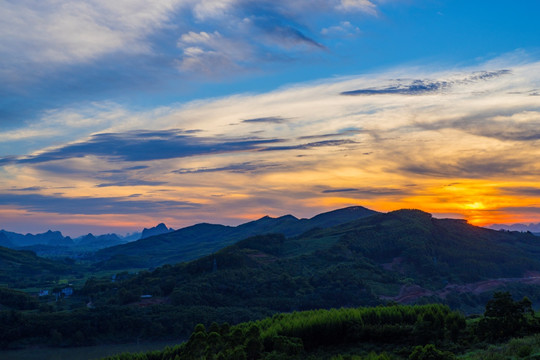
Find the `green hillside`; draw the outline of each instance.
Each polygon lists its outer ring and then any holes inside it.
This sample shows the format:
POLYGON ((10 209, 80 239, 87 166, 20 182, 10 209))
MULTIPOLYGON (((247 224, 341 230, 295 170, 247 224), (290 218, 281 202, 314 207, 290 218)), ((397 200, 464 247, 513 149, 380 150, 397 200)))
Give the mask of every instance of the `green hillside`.
POLYGON ((540 246, 539 238, 527 233, 497 231, 476 227, 459 220, 435 219, 429 214, 415 210, 401 210, 385 214, 379 214, 331 228, 313 230, 296 237, 288 238, 278 233, 251 237, 212 254, 190 262, 164 266, 152 271, 129 277, 119 283, 88 282, 82 292, 94 295, 96 304, 128 304, 137 300, 140 295, 147 294, 157 298, 167 299, 171 304, 185 308, 204 306, 219 308, 237 307, 275 312, 347 306, 376 305, 387 301, 412 302, 442 302, 469 312, 479 311, 494 290, 505 287, 520 296, 527 295, 537 304, 540 300, 539 286, 527 274, 540 270, 540 262, 537 256, 540 246), (403 291, 411 287, 421 290, 414 296, 400 297, 403 291), (482 284, 473 290, 468 289, 476 284, 482 284))
POLYGON ((30 251, 25 251, 13 250, 8 248, 0 247, 0 284, 4 284, 14 288, 22 288, 40 285, 51 282, 60 277, 78 272, 78 268, 71 263, 50 260, 39 257, 34 253, 30 251))
POLYGON ((96 267, 100 268, 119 269, 134 267, 153 267, 165 264, 173 264, 198 258, 210 254, 247 237, 269 233, 279 233, 288 237, 295 236, 315 228, 327 228, 378 213, 359 206, 355 206, 320 214, 310 219, 298 219, 291 215, 274 218, 266 216, 258 220, 246 223, 235 227, 205 223, 195 225, 164 234, 150 237, 126 244, 112 247, 101 250, 96 254, 96 258, 99 262, 96 267))
POLYGON ((416 210, 402 210, 384 214, 377 214, 329 228, 314 228, 297 236, 287 237, 281 234, 255 235, 194 261, 163 266, 136 274, 122 272, 112 281, 110 276, 88 279, 84 287, 76 289, 72 304, 78 301, 84 305, 91 298, 91 307, 72 308, 71 313, 28 314, 19 333, 21 337, 9 340, 15 342, 30 338, 41 338, 49 342, 52 323, 62 339, 56 343, 65 346, 109 339, 128 341, 141 337, 156 339, 186 337, 196 323, 227 322, 234 324, 283 312, 402 303, 441 303, 468 313, 480 313, 495 290, 507 289, 516 297, 528 296, 535 305, 540 303, 539 261, 540 239, 529 233, 497 231, 476 227, 459 220, 435 219, 429 214, 416 210))

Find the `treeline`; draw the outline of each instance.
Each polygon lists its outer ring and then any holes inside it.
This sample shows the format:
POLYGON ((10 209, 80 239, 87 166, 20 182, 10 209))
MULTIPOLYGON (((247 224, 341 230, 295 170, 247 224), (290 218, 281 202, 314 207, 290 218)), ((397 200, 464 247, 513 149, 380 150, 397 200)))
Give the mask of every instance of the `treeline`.
POLYGON ((462 314, 440 304, 407 306, 396 305, 367 308, 348 308, 299 312, 280 314, 261 320, 230 326, 226 323, 221 325, 213 323, 207 328, 201 324, 196 325, 188 341, 180 345, 144 354, 122 354, 110 357, 105 360, 247 359, 359 359, 382 360, 406 358, 412 360, 451 360, 456 358, 450 350, 464 352, 480 343, 505 341, 511 338, 540 332, 539 319, 534 316, 529 300, 514 301, 509 293, 495 293, 494 297, 488 302, 484 316, 468 323, 462 314), (381 350, 378 355, 372 351, 374 347, 381 350))
POLYGON ((32 312, 11 310, 7 311, 0 311, 0 348, 14 348, 34 344, 47 345, 57 347, 92 345, 106 343, 115 343, 130 342, 140 340, 182 340, 188 338, 194 326, 200 322, 208 324, 218 319, 232 323, 238 323, 271 315, 267 310, 259 308, 223 307, 219 308, 204 306, 180 307, 168 305, 159 305, 146 307, 124 306, 106 306, 93 309, 80 309, 71 311, 51 312, 41 310, 32 312))
POLYGON ((441 343, 455 340, 465 328, 465 318, 461 314, 441 305, 409 306, 396 305, 386 307, 321 310, 281 314, 258 321, 245 323, 234 326, 211 324, 207 330, 202 324, 197 325, 188 341, 178 346, 160 352, 132 355, 124 354, 107 358, 109 360, 122 360, 135 359, 139 360, 212 359, 277 359, 302 358, 322 348, 364 343, 391 344, 405 346, 423 345, 429 343, 441 343))

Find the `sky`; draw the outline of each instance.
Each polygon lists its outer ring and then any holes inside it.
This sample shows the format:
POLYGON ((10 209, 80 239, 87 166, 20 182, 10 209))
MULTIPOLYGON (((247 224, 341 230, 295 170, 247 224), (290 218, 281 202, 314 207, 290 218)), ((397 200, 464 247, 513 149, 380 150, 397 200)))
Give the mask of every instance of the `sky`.
POLYGON ((463 218, 476 225, 540 222, 540 29, 537 24, 539 1, 391 0, 151 0, 2 0, 0 6, 0 228, 21 233, 35 233, 53 229, 71 236, 112 232, 127 233, 164 222, 174 229, 203 222, 237 225, 260 217, 292 214, 300 218, 356 204, 382 212, 414 207, 441 217, 463 218))

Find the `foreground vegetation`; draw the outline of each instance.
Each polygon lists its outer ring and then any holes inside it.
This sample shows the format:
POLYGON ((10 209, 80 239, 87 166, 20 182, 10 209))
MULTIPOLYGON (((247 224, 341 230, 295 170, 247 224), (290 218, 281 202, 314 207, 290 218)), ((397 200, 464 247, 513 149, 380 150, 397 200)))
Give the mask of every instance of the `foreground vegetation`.
POLYGON ((107 358, 107 360, 244 359, 370 359, 452 360, 459 356, 471 359, 504 359, 505 353, 523 358, 532 354, 540 344, 540 335, 518 340, 514 339, 505 345, 500 345, 513 337, 529 336, 540 332, 539 320, 534 314, 527 299, 515 302, 509 293, 496 293, 486 306, 486 311, 481 318, 467 321, 462 314, 439 304, 407 306, 395 305, 366 308, 348 308, 287 313, 256 321, 233 325, 212 323, 208 328, 201 324, 196 326, 188 341, 182 344, 159 351, 142 354, 122 354, 107 358))

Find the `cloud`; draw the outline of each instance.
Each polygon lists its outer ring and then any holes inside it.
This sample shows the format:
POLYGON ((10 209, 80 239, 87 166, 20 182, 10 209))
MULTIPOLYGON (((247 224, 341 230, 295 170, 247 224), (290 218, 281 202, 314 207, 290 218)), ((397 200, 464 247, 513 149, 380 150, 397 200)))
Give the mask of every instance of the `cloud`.
POLYGON ((397 94, 404 95, 419 95, 439 91, 446 88, 450 85, 445 82, 433 82, 421 80, 415 80, 408 84, 399 84, 388 87, 381 88, 361 89, 342 92, 341 95, 393 95, 397 94))
POLYGON ((508 69, 502 69, 504 70, 490 71, 483 71, 475 72, 465 78, 457 80, 438 81, 428 80, 413 80, 409 82, 404 82, 399 80, 390 86, 379 88, 371 88, 354 90, 341 92, 341 95, 419 95, 428 94, 445 90, 449 90, 450 87, 461 84, 468 84, 476 82, 491 80, 511 73, 508 69))
POLYGON ((413 159, 400 158, 399 163, 399 169, 406 172, 429 177, 454 178, 463 178, 468 179, 473 178, 477 178, 481 179, 500 176, 502 175, 506 176, 530 174, 537 174, 538 170, 530 167, 529 162, 522 158, 509 155, 500 154, 496 155, 490 154, 479 154, 455 159, 449 158, 442 161, 435 158, 413 159))
POLYGON ((295 27, 290 25, 275 25, 272 21, 272 24, 264 26, 264 29, 269 37, 278 45, 285 48, 291 48, 298 45, 304 45, 318 49, 326 49, 326 47, 312 38, 303 33, 302 31, 295 27))
POLYGON ((349 11, 359 11, 367 13, 372 15, 376 15, 376 7, 374 3, 368 0, 341 0, 340 6, 338 4, 338 9, 348 12, 349 11))
POLYGON ((22 62, 46 64, 51 63, 72 63, 87 62, 113 52, 138 53, 148 53, 152 49, 146 40, 148 35, 165 26, 175 8, 181 2, 174 0, 158 0, 150 2, 142 0, 118 0, 113 2, 100 0, 87 0, 74 2, 66 0, 23 0, 19 1, 5 1, 0 4, 0 30, 3 35, 0 41, 0 55, 7 61, 15 61, 15 57, 22 62))
POLYGON ((338 147, 346 145, 353 145, 358 143, 352 140, 327 140, 323 141, 301 144, 294 145, 276 146, 269 146, 261 149, 261 151, 276 151, 297 150, 304 150, 323 147, 338 147))
MULTIPOLYGON (((44 112, 85 103, 112 101, 127 103, 147 104, 151 101, 168 101, 171 91, 184 97, 188 88, 202 96, 207 96, 203 89, 209 83, 228 81, 237 76, 260 76, 263 71, 283 72, 284 64, 288 70, 292 64, 300 64, 307 59, 336 57, 332 42, 320 34, 320 28, 330 22, 345 28, 361 14, 373 14, 373 7, 366 1, 314 0, 283 1, 209 0, 113 0, 21 0, 0 2, 0 90, 0 130, 29 130, 26 125, 39 120, 44 112)), ((347 36, 334 33, 334 37, 347 36)))
POLYGON ((336 36, 340 37, 344 36, 347 37, 356 36, 362 32, 359 27, 353 25, 348 21, 343 21, 338 24, 321 30, 321 34, 325 36, 336 36))
POLYGON ((244 123, 267 123, 280 124, 288 121, 288 119, 282 117, 276 116, 272 116, 274 117, 264 117, 248 119, 241 121, 244 123))
POLYGON ((122 186, 128 186, 132 187, 137 186, 152 186, 152 187, 166 184, 166 182, 160 181, 149 181, 137 179, 125 179, 127 180, 122 180, 114 182, 104 183, 96 185, 96 187, 101 188, 105 187, 122 186))
POLYGON ((501 211, 521 214, 526 213, 524 214, 529 214, 540 215, 540 207, 538 206, 512 206, 508 207, 505 207, 499 208, 496 210, 501 211))
POLYGON ((386 196, 401 196, 413 193, 410 189, 397 188, 375 187, 361 187, 359 188, 346 188, 326 189, 321 192, 324 194, 332 194, 339 195, 344 193, 349 194, 363 198, 368 198, 386 196))
POLYGON ((34 164, 59 160, 89 156, 96 156, 125 161, 144 161, 187 157, 201 155, 253 150, 265 145, 280 141, 274 139, 268 140, 251 138, 223 139, 196 137, 188 135, 178 130, 148 131, 141 130, 122 133, 102 133, 94 135, 88 140, 67 145, 54 149, 44 151, 36 155, 32 155, 15 159, 11 158, 0 159, 0 166, 15 162, 21 164, 34 164))
POLYGON ((519 187, 503 187, 499 188, 500 191, 506 194, 518 195, 521 196, 540 197, 540 188, 538 187, 521 187, 517 186, 519 187))
POLYGON ((243 63, 250 60, 254 57, 252 48, 249 44, 239 41, 226 38, 216 30, 212 33, 202 32, 198 33, 191 31, 182 35, 178 41, 177 46, 184 52, 178 62, 180 70, 187 72, 203 73, 209 75, 214 75, 233 70, 240 70, 243 63))
POLYGON ((240 174, 257 172, 263 170, 274 169, 280 165, 276 164, 269 164, 261 163, 243 162, 245 163, 233 164, 222 167, 211 168, 207 168, 183 169, 174 170, 173 173, 180 174, 193 174, 200 173, 223 172, 228 172, 240 174))
POLYGON ((519 142, 524 141, 535 141, 540 140, 540 111, 531 111, 527 110, 506 115, 496 112, 495 114, 483 113, 451 120, 443 120, 431 123, 418 123, 417 126, 423 129, 428 130, 457 129, 475 135, 484 137, 493 138, 503 141, 515 141, 519 142))
POLYGON ((129 200, 119 197, 88 197, 72 198, 57 196, 34 194, 10 194, 0 193, 0 203, 5 206, 15 206, 19 209, 35 212, 47 212, 61 214, 76 214, 91 215, 114 214, 144 214, 154 212, 174 211, 194 209, 200 206, 199 204, 188 202, 165 200, 129 200))
POLYGON ((325 134, 311 135, 307 135, 298 137, 299 140, 313 139, 324 138, 333 138, 347 136, 354 136, 363 132, 361 129, 355 128, 346 128, 348 129, 343 129, 338 132, 325 134))

